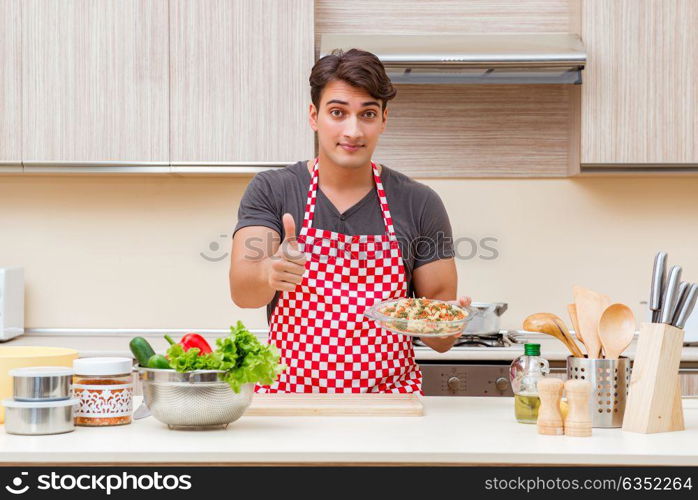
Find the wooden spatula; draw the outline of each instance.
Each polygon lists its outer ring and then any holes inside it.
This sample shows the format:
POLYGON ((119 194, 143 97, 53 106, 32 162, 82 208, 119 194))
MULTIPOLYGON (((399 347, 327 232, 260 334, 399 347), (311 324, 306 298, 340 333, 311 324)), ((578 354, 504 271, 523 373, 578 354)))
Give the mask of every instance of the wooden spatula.
POLYGON ((604 311, 599 321, 599 337, 604 349, 606 359, 617 359, 622 354, 632 341, 636 330, 636 326, 634 314, 628 306, 620 303, 615 303, 607 307, 604 311))
POLYGON ((582 334, 580 330, 577 316, 576 305, 574 304, 568 304, 568 313, 573 327, 575 332, 575 336, 578 341, 584 346, 585 351, 589 352, 588 351, 587 347, 584 341, 582 334))
POLYGON ((601 355, 601 344, 598 332, 598 326, 599 320, 603 312, 610 304, 610 297, 593 291, 580 286, 574 285, 573 290, 579 329, 587 349, 587 354, 590 359, 599 359, 601 355))
POLYGON ((583 343, 583 338, 581 333, 579 327, 576 309, 576 304, 568 304, 568 312, 573 328, 575 332, 575 336, 583 343))

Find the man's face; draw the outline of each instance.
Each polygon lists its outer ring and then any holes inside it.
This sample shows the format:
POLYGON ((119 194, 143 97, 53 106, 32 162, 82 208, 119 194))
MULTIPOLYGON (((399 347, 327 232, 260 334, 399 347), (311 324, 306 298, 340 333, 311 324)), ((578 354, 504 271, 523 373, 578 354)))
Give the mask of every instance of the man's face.
POLYGON ((387 109, 381 113, 381 102, 362 89, 354 87, 343 81, 331 81, 325 86, 320 97, 320 108, 316 109, 314 105, 310 104, 310 124, 313 130, 317 132, 320 153, 326 156, 337 165, 348 168, 356 168, 364 166, 370 161, 378 142, 378 138, 384 130, 387 122, 387 109))

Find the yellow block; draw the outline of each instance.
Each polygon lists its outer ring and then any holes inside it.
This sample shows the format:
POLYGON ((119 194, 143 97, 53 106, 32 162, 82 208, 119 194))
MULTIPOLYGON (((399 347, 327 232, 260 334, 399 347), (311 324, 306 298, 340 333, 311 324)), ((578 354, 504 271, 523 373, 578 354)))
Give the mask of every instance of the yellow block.
POLYGON ((566 400, 561 400, 560 403, 561 417, 562 415, 563 423, 566 418, 569 412, 569 408, 568 404, 566 400))
MULTIPOLYGON (((78 352, 72 349, 52 347, 26 346, 0 346, 0 401, 13 396, 12 378, 9 374, 9 371, 16 368, 39 366, 62 366, 72 368, 72 361, 78 357, 78 352)), ((0 424, 4 423, 4 407, 0 406, 0 424)))

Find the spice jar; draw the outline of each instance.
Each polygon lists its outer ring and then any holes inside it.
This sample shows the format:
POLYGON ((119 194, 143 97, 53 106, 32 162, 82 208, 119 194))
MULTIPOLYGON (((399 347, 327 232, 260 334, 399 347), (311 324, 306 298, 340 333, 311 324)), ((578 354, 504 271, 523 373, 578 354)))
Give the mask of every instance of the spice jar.
POLYGON ((75 415, 75 424, 82 426, 109 426, 129 424, 132 420, 133 402, 132 359, 128 358, 106 357, 82 358, 74 360, 73 367, 75 374, 73 378, 73 394, 80 402, 75 415))

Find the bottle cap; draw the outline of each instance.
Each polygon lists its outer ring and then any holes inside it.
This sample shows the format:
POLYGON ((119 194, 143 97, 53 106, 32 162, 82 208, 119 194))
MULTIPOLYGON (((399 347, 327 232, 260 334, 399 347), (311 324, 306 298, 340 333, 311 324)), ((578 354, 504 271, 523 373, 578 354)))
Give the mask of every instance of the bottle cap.
POLYGON ((528 343, 524 345, 524 354, 528 356, 540 356, 540 344, 528 343))

